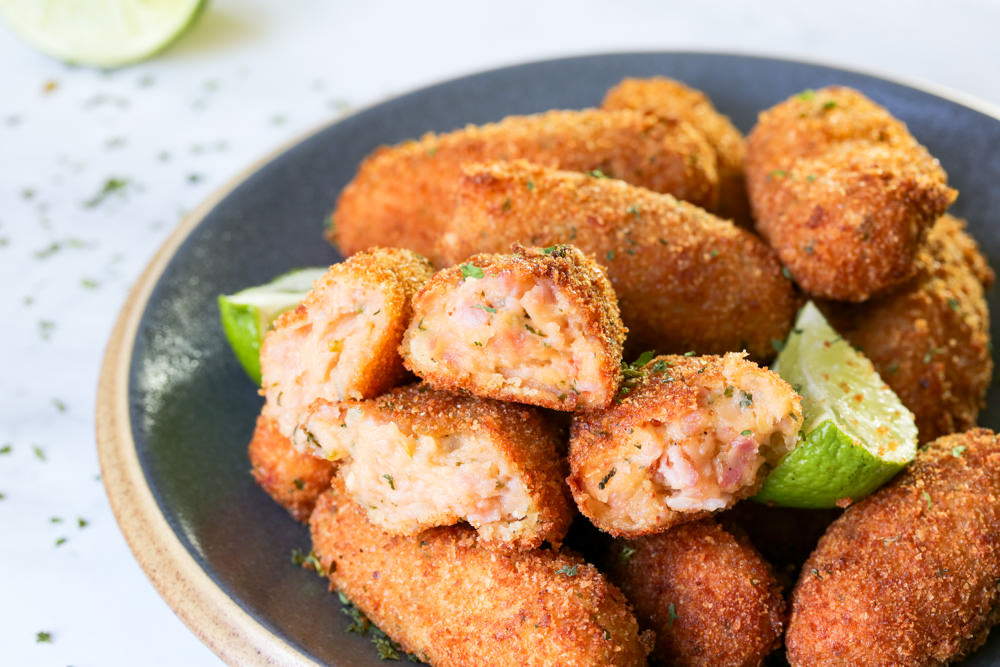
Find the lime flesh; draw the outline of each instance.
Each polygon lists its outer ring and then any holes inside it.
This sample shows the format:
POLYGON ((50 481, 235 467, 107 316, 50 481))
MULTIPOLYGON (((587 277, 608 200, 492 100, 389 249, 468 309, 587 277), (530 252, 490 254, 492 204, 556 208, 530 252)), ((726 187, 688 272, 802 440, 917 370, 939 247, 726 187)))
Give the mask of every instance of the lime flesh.
POLYGON ((42 52, 69 63, 106 67, 115 67, 143 60, 162 50, 188 29, 206 4, 206 0, 0 0, 0 16, 27 42, 42 52))
POLYGON ((219 295, 218 302, 222 326, 234 354, 252 379, 258 384, 261 380, 260 359, 260 347, 266 333, 275 319, 282 313, 297 306, 311 289, 314 281, 326 272, 326 268, 303 268, 281 275, 267 284, 248 288, 231 295, 219 295))
POLYGON ((798 446, 783 458, 765 481, 755 500, 786 506, 806 508, 823 508, 846 505, 867 496, 890 479, 910 461, 916 453, 917 431, 912 414, 882 380, 868 359, 837 334, 813 303, 809 302, 801 309, 794 328, 772 368, 803 396, 803 423, 798 446))

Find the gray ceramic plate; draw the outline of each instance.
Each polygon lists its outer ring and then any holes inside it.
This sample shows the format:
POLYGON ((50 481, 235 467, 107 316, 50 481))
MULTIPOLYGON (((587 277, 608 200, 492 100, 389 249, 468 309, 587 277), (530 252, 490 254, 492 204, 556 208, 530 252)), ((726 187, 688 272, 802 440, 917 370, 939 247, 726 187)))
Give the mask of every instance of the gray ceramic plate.
MULTIPOLYGON (((836 83, 856 87, 889 108, 940 159, 961 194, 953 212, 966 218, 991 261, 1000 255, 1000 228, 995 223, 1000 203, 1000 120, 983 106, 870 76, 817 65, 746 56, 693 53, 647 53, 592 56, 534 63, 469 76, 395 98, 322 129, 242 176, 179 227, 141 278, 119 320, 102 371, 99 404, 99 445, 109 497, 135 555, 167 601, 197 634, 230 663, 317 662, 340 665, 380 664, 367 640, 349 634, 337 600, 318 577, 289 565, 292 547, 308 548, 307 532, 253 485, 245 452, 261 399, 230 353, 218 324, 215 296, 261 282, 294 267, 335 262, 340 257, 321 237, 324 219, 364 156, 378 145, 509 115, 596 105, 606 89, 625 76, 668 75, 701 89, 746 132, 759 112, 799 90, 836 83)), ((992 390, 981 423, 1000 428, 1000 396, 992 390)), ((968 664, 986 665, 1000 659, 1000 640, 995 639, 968 664)), ((989 304, 999 313, 995 290, 989 304)))

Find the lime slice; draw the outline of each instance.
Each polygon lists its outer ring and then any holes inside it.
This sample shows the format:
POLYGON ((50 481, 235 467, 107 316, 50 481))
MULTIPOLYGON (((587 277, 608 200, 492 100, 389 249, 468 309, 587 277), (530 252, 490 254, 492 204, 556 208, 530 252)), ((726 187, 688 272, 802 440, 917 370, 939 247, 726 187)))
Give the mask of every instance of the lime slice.
POLYGON ((207 0, 0 0, 0 16, 29 43, 42 52, 69 63, 106 67, 115 67, 145 59, 165 48, 192 24, 207 0))
POLYGON ((272 322, 283 312, 297 306, 311 289, 314 281, 326 272, 326 268, 303 268, 281 275, 265 285, 251 287, 231 295, 219 295, 218 300, 222 325, 233 352, 253 380, 259 385, 261 379, 259 355, 261 343, 272 322))
POLYGON ((803 396, 803 423, 798 446, 783 458, 768 477, 755 499, 761 502, 801 508, 824 508, 844 505, 867 496, 891 478, 916 455, 917 433, 913 415, 883 381, 870 361, 836 333, 813 302, 808 302, 800 312, 795 326, 772 368, 803 396))

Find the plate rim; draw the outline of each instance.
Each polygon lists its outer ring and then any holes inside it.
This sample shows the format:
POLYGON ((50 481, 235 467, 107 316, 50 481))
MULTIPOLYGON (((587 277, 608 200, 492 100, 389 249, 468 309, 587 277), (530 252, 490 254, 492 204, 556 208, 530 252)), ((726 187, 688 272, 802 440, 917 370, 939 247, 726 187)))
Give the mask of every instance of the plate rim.
POLYGON ((902 85, 976 111, 1000 123, 1000 106, 950 87, 915 78, 817 60, 753 51, 724 51, 683 48, 571 53, 553 57, 518 61, 429 81, 404 91, 376 98, 370 103, 301 132, 268 151, 226 181, 180 221, 155 252, 131 288, 119 312, 105 348, 98 379, 95 412, 96 442, 103 486, 116 521, 134 557, 157 592, 179 619, 214 653, 229 665, 321 665, 283 638, 272 632, 228 595, 198 563, 167 522, 139 462, 129 408, 129 376, 137 331, 154 289, 179 248, 224 198, 276 158, 330 127, 386 103, 434 87, 513 68, 586 58, 661 55, 727 56, 823 67, 902 85))

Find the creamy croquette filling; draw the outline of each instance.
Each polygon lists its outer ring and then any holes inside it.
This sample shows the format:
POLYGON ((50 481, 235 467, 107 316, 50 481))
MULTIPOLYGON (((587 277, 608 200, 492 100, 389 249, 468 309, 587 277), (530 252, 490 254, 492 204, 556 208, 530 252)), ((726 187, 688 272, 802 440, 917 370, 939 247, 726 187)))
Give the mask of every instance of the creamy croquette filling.
POLYGON ((267 401, 265 411, 277 421, 279 430, 289 438, 301 415, 313 400, 320 398, 339 400, 362 398, 350 389, 361 360, 369 352, 373 338, 386 326, 387 315, 382 312, 384 297, 380 292, 348 284, 336 284, 328 287, 323 301, 310 306, 307 317, 282 330, 271 331, 262 359, 264 389, 267 401))
POLYGON ((342 459, 345 484, 352 497, 365 509, 373 522, 389 530, 408 531, 418 525, 447 525, 464 519, 488 539, 506 540, 520 529, 538 522, 537 512, 524 484, 487 436, 434 433, 403 432, 395 423, 365 412, 361 407, 341 408, 330 406, 312 414, 296 433, 296 437, 305 445, 321 451, 324 457, 334 460, 342 459))
POLYGON ((791 392, 771 392, 752 376, 746 376, 738 389, 733 383, 714 389, 699 388, 697 406, 681 417, 663 421, 652 418, 629 430, 623 437, 622 445, 614 449, 615 461, 589 471, 585 484, 596 512, 615 515, 615 520, 625 525, 643 526, 657 523, 666 510, 685 512, 721 510, 731 505, 762 479, 762 468, 773 466, 793 447, 799 428, 799 413, 791 392))
POLYGON ((607 390, 602 379, 602 360, 607 355, 599 341, 591 340, 572 316, 576 308, 548 282, 506 273, 490 277, 477 267, 465 265, 462 270, 468 274, 458 286, 441 294, 437 303, 423 314, 410 334, 409 355, 415 366, 431 368, 443 364, 452 372, 489 385, 498 384, 516 389, 549 394, 559 402, 604 403, 607 390))

